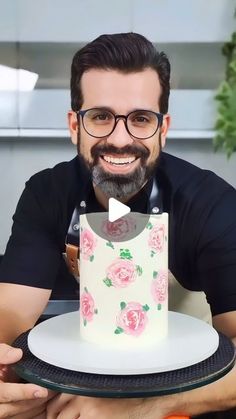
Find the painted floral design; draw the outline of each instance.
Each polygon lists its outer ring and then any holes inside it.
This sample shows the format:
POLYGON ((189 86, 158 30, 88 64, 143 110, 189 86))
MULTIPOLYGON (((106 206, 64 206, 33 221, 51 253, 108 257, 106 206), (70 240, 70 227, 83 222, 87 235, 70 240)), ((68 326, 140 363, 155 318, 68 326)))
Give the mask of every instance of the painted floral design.
POLYGON ((138 265, 133 262, 131 253, 130 253, 129 249, 120 249, 120 257, 114 260, 108 267, 106 271, 106 277, 104 280, 104 282, 108 287, 113 286, 118 288, 122 288, 126 287, 130 284, 136 280, 137 276, 142 275, 142 268, 138 265))
POLYGON ((80 248, 83 259, 93 261, 94 257, 94 250, 96 246, 97 242, 97 240, 95 236, 91 231, 87 229, 83 229, 80 233, 80 248))
POLYGON ((160 271, 158 272, 154 271, 153 274, 153 280, 151 286, 151 292, 154 300, 157 304, 157 308, 159 311, 162 307, 162 303, 167 300, 168 292, 168 275, 167 271, 160 271))
POLYGON ((107 277, 111 282, 113 286, 118 287, 125 287, 129 285, 130 283, 135 281, 137 275, 136 270, 135 264, 131 261, 127 260, 117 259, 108 267, 106 272, 107 276, 107 277))
POLYGON ((87 322, 91 322, 93 319, 94 314, 97 314, 98 312, 96 308, 95 309, 95 304, 94 300, 92 296, 88 291, 86 287, 85 287, 83 292, 80 298, 80 308, 81 314, 83 318, 83 323, 85 327, 87 324, 87 322))
POLYGON ((102 231, 106 236, 108 240, 117 240, 115 241, 123 240, 127 234, 134 230, 136 227, 136 223, 134 219, 128 216, 129 217, 122 217, 113 222, 107 221, 105 221, 102 225, 102 231))
POLYGON ((117 327, 114 333, 119 334, 123 333, 137 337, 141 335, 145 329, 148 321, 147 312, 149 309, 149 305, 143 305, 137 302, 130 302, 126 304, 124 301, 120 303, 121 310, 117 317, 117 327))
POLYGON ((150 231, 148 240, 148 244, 151 249, 151 256, 152 256, 156 253, 160 253, 163 251, 164 245, 166 239, 165 236, 165 227, 162 223, 161 225, 155 225, 150 231))

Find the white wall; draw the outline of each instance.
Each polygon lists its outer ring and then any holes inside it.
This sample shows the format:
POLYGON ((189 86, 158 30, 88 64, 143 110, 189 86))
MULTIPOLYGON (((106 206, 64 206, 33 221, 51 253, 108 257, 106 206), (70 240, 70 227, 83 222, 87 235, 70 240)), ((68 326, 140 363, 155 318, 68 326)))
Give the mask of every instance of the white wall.
POLYGON ((71 0, 67 2, 63 0, 41 0, 37 2, 30 0, 0 0, 1 13, 5 18, 0 20, 0 40, 9 41, 17 40, 21 41, 29 41, 64 42, 89 41, 102 33, 122 32, 130 30, 140 32, 148 37, 153 41, 164 42, 219 42, 230 36, 235 27, 234 16, 235 0, 128 0, 71 0))

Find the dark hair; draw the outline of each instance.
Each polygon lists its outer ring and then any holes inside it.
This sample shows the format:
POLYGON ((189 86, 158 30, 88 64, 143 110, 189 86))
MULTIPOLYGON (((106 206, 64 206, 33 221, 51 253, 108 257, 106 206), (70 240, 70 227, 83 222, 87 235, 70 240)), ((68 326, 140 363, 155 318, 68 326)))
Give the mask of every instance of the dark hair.
POLYGON ((146 68, 153 68, 158 74, 162 90, 159 104, 161 113, 167 113, 168 109, 168 103, 170 87, 170 63, 164 51, 159 53, 151 42, 147 40, 144 36, 132 32, 118 34, 102 35, 86 45, 75 54, 72 62, 71 71, 71 106, 74 111, 78 110, 82 107, 83 99, 80 82, 83 73, 93 68, 102 69, 110 69, 119 70, 124 73, 130 73, 143 70, 146 68))

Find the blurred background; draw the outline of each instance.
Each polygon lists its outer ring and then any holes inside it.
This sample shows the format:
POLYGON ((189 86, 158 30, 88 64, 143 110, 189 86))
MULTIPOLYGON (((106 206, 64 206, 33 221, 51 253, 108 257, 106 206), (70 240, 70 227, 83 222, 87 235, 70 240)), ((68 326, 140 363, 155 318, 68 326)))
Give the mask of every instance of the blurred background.
POLYGON ((105 0, 39 0, 0 0, 0 204, 0 255, 4 253, 12 222, 11 218, 25 182, 34 173, 44 168, 54 166, 57 162, 72 159, 76 152, 70 141, 67 125, 66 114, 70 106, 69 82, 71 61, 74 53, 83 45, 103 33, 110 33, 134 31, 143 34, 156 44, 159 50, 164 50, 169 57, 172 67, 172 88, 170 100, 170 112, 172 116, 172 124, 167 143, 166 151, 189 161, 201 167, 214 171, 235 187, 236 183, 236 152, 228 160, 225 151, 214 152, 212 142, 216 120, 217 106, 215 95, 219 85, 225 77, 226 60, 222 53, 222 45, 229 40, 236 27, 234 15, 236 0, 121 0, 117 1, 105 0))

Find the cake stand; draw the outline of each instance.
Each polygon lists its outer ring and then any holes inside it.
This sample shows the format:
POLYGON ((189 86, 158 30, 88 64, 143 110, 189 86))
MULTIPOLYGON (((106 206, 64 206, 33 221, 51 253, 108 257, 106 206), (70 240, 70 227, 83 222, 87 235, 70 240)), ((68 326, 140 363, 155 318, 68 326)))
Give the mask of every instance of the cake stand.
POLYGON ((127 355, 127 351, 122 351, 119 359, 114 350, 106 364, 106 356, 102 359, 102 350, 95 349, 97 363, 91 358, 93 346, 85 346, 87 358, 83 355, 83 341, 81 344, 78 329, 78 312, 74 312, 52 318, 36 326, 32 331, 24 333, 16 339, 13 346, 23 349, 23 358, 14 365, 15 372, 24 379, 56 391, 86 396, 97 397, 127 398, 159 396, 186 391, 208 384, 220 378, 230 371, 235 361, 235 349, 230 339, 216 332, 213 328, 202 321, 183 314, 169 312, 169 336, 162 347, 156 347, 150 363, 150 354, 146 351, 136 351, 131 354, 129 360, 136 358, 136 362, 126 364, 124 368, 122 363, 127 355), (179 363, 175 356, 173 363, 174 352, 183 353, 179 363), (166 359, 161 354, 163 348, 166 352, 166 359), (193 356, 189 356, 192 347, 193 356), (76 357, 72 357, 72 352, 76 353, 76 357))
MULTIPOLYGON (((52 365, 79 372, 115 375, 135 375, 157 373, 176 370, 185 367, 198 363, 209 357, 217 350, 219 342, 219 337, 217 332, 210 326, 206 323, 195 318, 178 313, 172 312, 168 312, 168 337, 162 340, 151 348, 142 346, 139 347, 135 350, 127 347, 124 340, 121 348, 117 349, 87 342, 80 337, 80 315, 78 311, 51 318, 45 322, 41 323, 29 332, 28 339, 28 346, 31 353, 39 359, 52 365), (200 344, 204 341, 204 345, 200 344)), ((135 335, 133 339, 137 346, 138 346, 138 339, 135 335)), ((116 334, 114 339, 121 339, 116 334)))

